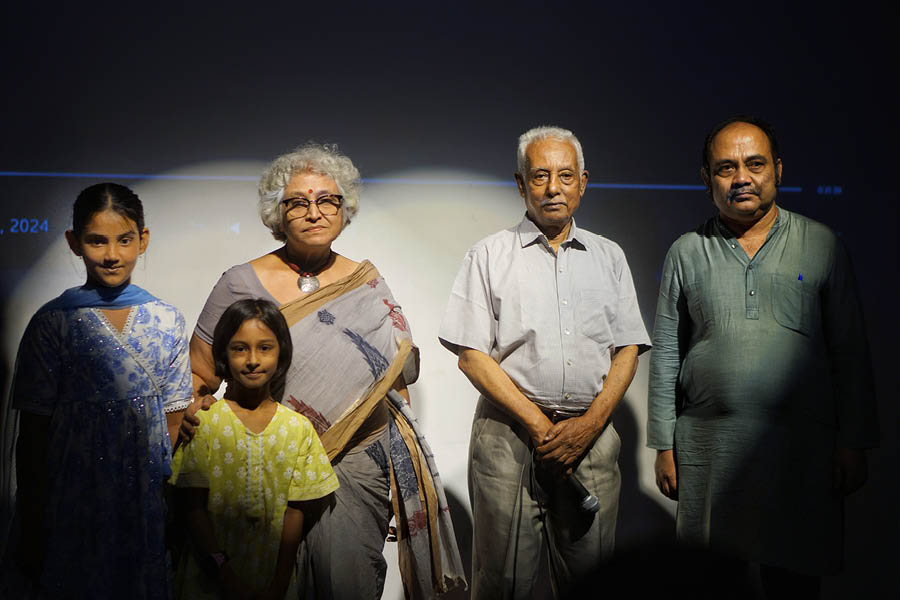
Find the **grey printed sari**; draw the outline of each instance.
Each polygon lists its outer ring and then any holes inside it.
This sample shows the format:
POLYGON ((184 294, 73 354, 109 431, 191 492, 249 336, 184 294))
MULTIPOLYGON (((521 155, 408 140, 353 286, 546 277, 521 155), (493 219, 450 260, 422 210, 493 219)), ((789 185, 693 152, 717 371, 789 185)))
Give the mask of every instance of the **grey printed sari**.
POLYGON ((351 275, 280 307, 290 327, 295 350, 282 395, 282 402, 311 419, 332 462, 358 442, 361 428, 374 411, 386 403, 390 412, 390 474, 392 502, 398 526, 399 558, 405 593, 408 598, 430 597, 444 591, 456 581, 464 582, 463 570, 443 489, 434 460, 409 406, 392 388, 399 377, 409 384, 418 377, 418 353, 412 342, 407 322, 383 279, 371 263, 364 261, 351 275))

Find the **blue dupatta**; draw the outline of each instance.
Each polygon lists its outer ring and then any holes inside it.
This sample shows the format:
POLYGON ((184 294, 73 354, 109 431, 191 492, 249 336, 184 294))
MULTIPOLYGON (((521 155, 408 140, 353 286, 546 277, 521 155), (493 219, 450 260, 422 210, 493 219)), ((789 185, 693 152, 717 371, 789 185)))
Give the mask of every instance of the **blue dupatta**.
POLYGON ((120 309, 156 300, 158 299, 142 288, 134 284, 126 283, 114 288, 110 288, 88 283, 82 286, 67 289, 61 295, 42 306, 36 314, 51 310, 63 310, 94 307, 104 309, 120 309))

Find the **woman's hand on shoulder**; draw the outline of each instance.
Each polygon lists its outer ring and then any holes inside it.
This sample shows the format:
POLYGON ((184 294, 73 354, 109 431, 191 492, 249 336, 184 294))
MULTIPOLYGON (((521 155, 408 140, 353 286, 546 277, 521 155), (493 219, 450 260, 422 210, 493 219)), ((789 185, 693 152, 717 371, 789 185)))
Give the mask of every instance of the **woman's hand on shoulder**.
POLYGON ((204 395, 199 400, 195 399, 185 410, 179 429, 179 439, 181 444, 189 443, 194 436, 196 427, 200 425, 200 421, 196 414, 199 410, 208 410, 217 399, 211 395, 204 395))

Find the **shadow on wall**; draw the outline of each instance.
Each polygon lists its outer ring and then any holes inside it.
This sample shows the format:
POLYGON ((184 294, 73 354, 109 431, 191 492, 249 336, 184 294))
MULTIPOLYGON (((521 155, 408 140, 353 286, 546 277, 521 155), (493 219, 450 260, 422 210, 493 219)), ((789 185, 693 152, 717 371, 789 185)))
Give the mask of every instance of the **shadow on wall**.
MULTIPOLYGON (((451 490, 445 489, 447 499, 452 519, 457 542, 467 582, 471 583, 473 524, 468 509, 469 503, 468 499, 461 500, 454 495, 451 490)), ((449 600, 461 600, 470 598, 470 590, 458 587, 440 597, 449 600)))
POLYGON ((621 486, 616 534, 616 556, 628 556, 639 558, 646 555, 655 547, 674 544, 675 522, 673 517, 656 501, 641 490, 639 484, 641 476, 638 465, 638 456, 644 449, 645 430, 637 422, 635 414, 628 402, 621 401, 612 418, 622 444, 618 461, 621 474, 621 486))
MULTIPOLYGON (((673 550, 675 526, 673 517, 661 506, 640 489, 637 458, 643 447, 641 443, 643 434, 637 423, 634 412, 626 402, 622 402, 614 415, 615 426, 622 440, 619 462, 622 478, 617 529, 616 557, 610 566, 610 570, 615 573, 613 578, 624 590, 626 585, 635 586, 635 577, 645 579, 655 563, 673 550)), ((473 525, 468 509, 468 500, 458 498, 448 489, 446 493, 466 577, 471 584, 473 525)), ((543 575, 539 580, 533 598, 551 598, 549 581, 543 575)), ((440 597, 452 600, 468 599, 471 591, 458 588, 440 597)), ((542 560, 539 570, 543 573, 549 573, 546 561, 542 560)))

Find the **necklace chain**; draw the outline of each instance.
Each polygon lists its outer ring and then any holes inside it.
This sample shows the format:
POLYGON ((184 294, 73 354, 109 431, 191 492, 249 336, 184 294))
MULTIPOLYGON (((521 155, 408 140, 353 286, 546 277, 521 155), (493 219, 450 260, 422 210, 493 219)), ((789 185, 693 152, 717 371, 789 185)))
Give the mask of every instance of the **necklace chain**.
POLYGON ((325 257, 315 268, 309 269, 303 269, 297 264, 291 261, 286 248, 285 249, 285 262, 293 271, 302 276, 311 277, 320 273, 327 265, 331 259, 334 251, 330 251, 325 257))
POLYGON ((285 250, 285 262, 293 271, 299 275, 297 282, 298 288, 304 293, 311 293, 317 290, 320 286, 317 276, 328 264, 331 260, 334 253, 330 250, 323 261, 314 269, 306 270, 302 270, 300 266, 290 261, 288 255, 286 247, 285 250))

